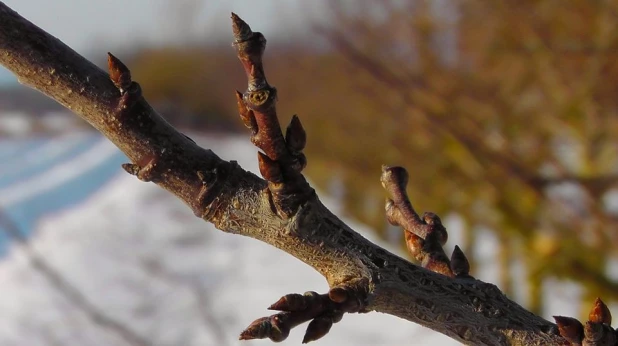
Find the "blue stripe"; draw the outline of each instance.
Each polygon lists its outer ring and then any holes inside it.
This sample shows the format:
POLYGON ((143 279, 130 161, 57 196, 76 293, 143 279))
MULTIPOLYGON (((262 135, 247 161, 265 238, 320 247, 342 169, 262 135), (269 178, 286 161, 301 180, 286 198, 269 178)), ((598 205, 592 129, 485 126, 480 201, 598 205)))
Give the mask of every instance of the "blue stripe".
MULTIPOLYGON (((106 160, 68 181, 40 194, 11 205, 4 207, 3 211, 25 236, 29 237, 35 229, 40 218, 46 215, 77 205, 97 191, 123 170, 119 166, 128 160, 124 154, 118 150, 106 160)), ((6 232, 0 232, 0 256, 5 254, 12 240, 8 238, 6 232)), ((102 140, 102 136, 94 135, 87 142, 102 140)))
MULTIPOLYGON (((54 166, 70 160, 78 155, 86 152, 102 139, 98 136, 85 136, 76 141, 74 138, 55 139, 58 140, 68 140, 75 141, 72 145, 65 148, 59 153, 45 157, 39 157, 34 161, 21 159, 23 156, 28 154, 28 152, 23 153, 21 156, 12 161, 6 162, 7 166, 4 172, 0 170, 0 188, 16 184, 22 181, 29 179, 38 175, 42 175, 40 179, 44 179, 43 173, 54 166)), ((44 144, 49 145, 51 141, 48 141, 44 144)), ((40 150, 40 146, 37 148, 40 150)))
POLYGON ((34 139, 20 139, 10 140, 6 139, 0 140, 0 167, 8 166, 8 162, 17 158, 21 157, 25 153, 33 150, 44 145, 50 139, 40 138, 34 139))

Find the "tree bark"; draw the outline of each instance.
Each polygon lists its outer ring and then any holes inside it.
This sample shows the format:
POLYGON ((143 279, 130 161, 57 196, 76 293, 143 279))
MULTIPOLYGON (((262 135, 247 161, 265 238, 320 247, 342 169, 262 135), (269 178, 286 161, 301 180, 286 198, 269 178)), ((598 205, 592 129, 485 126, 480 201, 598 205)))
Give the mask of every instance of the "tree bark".
POLYGON ((244 49, 256 36, 235 21, 236 45, 244 68, 254 66, 247 73, 250 80, 249 90, 238 101, 244 119, 253 132, 252 141, 265 152, 260 157, 260 166, 267 181, 246 171, 233 162, 224 161, 210 150, 201 148, 162 119, 142 96, 138 84, 131 81, 128 69, 117 59, 110 55, 110 74, 105 72, 50 35, 20 16, 0 1, 0 63, 13 72, 21 83, 41 91, 84 119, 120 148, 132 162, 123 167, 143 181, 151 181, 180 198, 200 217, 226 232, 252 237, 284 251, 308 264, 324 276, 331 288, 329 297, 336 309, 345 312, 380 312, 397 316, 447 335, 465 344, 476 345, 569 345, 568 341, 560 336, 556 325, 533 314, 507 298, 496 286, 468 277, 448 277, 415 265, 373 244, 351 229, 324 206, 306 182, 295 165, 303 166, 302 158, 294 152, 293 140, 287 140, 287 151, 276 146, 283 141, 283 134, 277 134, 269 112, 274 112, 275 89, 262 84, 257 62, 251 60, 256 52, 244 49))

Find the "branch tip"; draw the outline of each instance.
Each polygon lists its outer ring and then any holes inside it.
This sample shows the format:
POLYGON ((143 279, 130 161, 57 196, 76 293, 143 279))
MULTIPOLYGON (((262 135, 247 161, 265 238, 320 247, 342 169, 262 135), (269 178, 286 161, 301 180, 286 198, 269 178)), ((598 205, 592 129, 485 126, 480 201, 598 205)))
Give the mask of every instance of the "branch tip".
POLYGON ((116 87, 122 94, 130 87, 132 80, 130 71, 126 65, 119 60, 119 59, 109 52, 108 53, 108 67, 110 78, 116 87))
POLYGON ((569 317, 561 316, 553 316, 558 328, 560 335, 568 341, 572 343, 580 343, 584 336, 584 328, 582 324, 577 319, 569 317))
POLYGON ((138 165, 130 163, 125 163, 120 166, 126 171, 126 172, 132 175, 136 176, 139 172, 141 168, 138 165))
POLYGON ((252 322, 246 329, 242 331, 239 337, 239 340, 244 340, 263 339, 268 338, 275 342, 280 342, 286 339, 289 335, 289 328, 282 320, 283 315, 278 314, 267 317, 262 317, 252 322))
POLYGON ((288 149, 293 152, 298 153, 302 152, 305 147, 307 138, 306 137, 306 133, 297 115, 294 115, 291 120, 286 130, 285 138, 288 149))
MULTIPOLYGON (((395 188, 402 189, 405 195, 405 190, 408 183, 409 176, 407 171, 405 168, 398 166, 390 166, 382 165, 382 173, 381 178, 382 186, 390 193, 395 188)), ((393 196, 396 202, 398 196, 394 195, 393 196)))
POLYGON ((462 277, 469 276, 470 266, 468 259, 458 245, 456 245, 452 253, 450 266, 453 273, 456 277, 462 277))
POLYGON ((266 45, 266 40, 261 33, 252 31, 250 27, 233 12, 232 17, 235 41, 233 45, 247 77, 248 83, 247 89, 243 94, 236 92, 237 104, 240 116, 244 124, 252 131, 251 142, 263 152, 258 155, 260 174, 269 182, 268 189, 273 208, 277 215, 283 218, 288 218, 298 211, 298 207, 314 195, 314 191, 301 173, 307 163, 305 155, 301 152, 306 143, 306 134, 297 117, 293 118, 287 134, 287 142, 278 119, 276 110, 277 90, 268 84, 264 70, 262 58, 266 45))
POLYGON ((233 26, 233 30, 234 38, 235 42, 238 43, 249 40, 252 37, 253 33, 249 25, 243 20, 239 16, 232 12, 231 17, 233 26))
POLYGON ((266 337, 270 328, 269 317, 262 317, 252 322, 246 329, 242 331, 239 337, 239 340, 245 340, 262 339, 266 337))
POLYGON ((611 326, 612 318, 611 313, 609 309, 605 303, 601 299, 597 297, 590 312, 588 317, 590 322, 603 323, 611 326))

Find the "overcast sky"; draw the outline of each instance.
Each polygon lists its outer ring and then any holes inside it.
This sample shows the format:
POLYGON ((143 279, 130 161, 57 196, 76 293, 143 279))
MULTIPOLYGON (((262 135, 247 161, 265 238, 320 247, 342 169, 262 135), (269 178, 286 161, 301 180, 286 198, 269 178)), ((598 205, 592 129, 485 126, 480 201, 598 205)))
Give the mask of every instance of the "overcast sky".
MULTIPOLYGON (((129 47, 136 44, 159 45, 180 40, 218 40, 231 41, 231 34, 229 16, 232 10, 248 22, 255 30, 263 32, 269 39, 290 35, 299 30, 308 30, 311 20, 318 20, 325 7, 326 0, 138 0, 1 0, 8 6, 32 22, 58 38, 77 51, 83 54, 103 54, 110 50, 129 47)), ((15 79, 7 71, 0 67, 0 83, 15 79)))

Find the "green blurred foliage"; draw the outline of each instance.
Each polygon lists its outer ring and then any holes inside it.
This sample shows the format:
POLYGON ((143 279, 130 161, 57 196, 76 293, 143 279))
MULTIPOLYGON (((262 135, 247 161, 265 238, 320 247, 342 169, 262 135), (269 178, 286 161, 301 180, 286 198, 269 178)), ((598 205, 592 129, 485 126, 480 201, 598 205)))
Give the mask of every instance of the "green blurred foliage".
MULTIPOLYGON (((442 1, 401 0, 333 3, 331 26, 318 28, 319 35, 302 37, 293 42, 269 42, 264 63, 270 83, 278 88, 280 121, 284 127, 296 111, 308 133, 308 176, 323 190, 341 197, 346 212, 374 228, 382 237, 390 236, 384 214, 384 193, 379 182, 381 164, 406 166, 410 173, 409 194, 418 211, 430 210, 444 217, 455 212, 461 219, 465 234, 461 246, 474 265, 474 250, 484 246, 476 240, 480 230, 491 230, 499 241, 500 287, 510 295, 516 285, 526 285, 528 301, 522 303, 534 311, 542 312, 543 284, 550 278, 575 281, 584 286, 586 302, 599 295, 606 301, 617 300, 618 283, 608 269, 618 249, 618 191, 614 188, 618 175, 618 3, 606 1, 464 0, 442 1), (514 280, 515 261, 525 268, 527 283, 514 280), (318 45, 324 37, 330 44, 330 50, 318 45)), ((171 122, 202 130, 240 129, 233 90, 246 90, 245 77, 232 49, 228 46, 196 48, 183 47, 143 50, 130 63, 135 80, 141 83, 148 99, 166 114, 171 122)))

